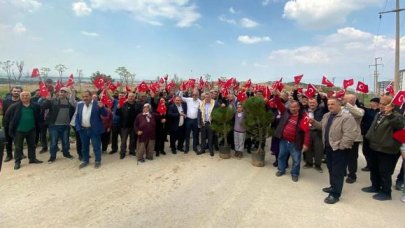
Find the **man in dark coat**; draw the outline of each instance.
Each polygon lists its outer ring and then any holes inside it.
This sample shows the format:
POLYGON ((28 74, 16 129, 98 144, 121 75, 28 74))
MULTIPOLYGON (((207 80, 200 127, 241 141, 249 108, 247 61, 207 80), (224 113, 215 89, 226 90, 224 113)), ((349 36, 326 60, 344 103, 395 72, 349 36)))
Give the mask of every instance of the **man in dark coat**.
POLYGON ((184 151, 183 147, 185 131, 184 124, 187 112, 187 105, 184 101, 183 103, 180 96, 176 96, 174 99, 174 103, 169 106, 167 116, 169 121, 170 143, 170 147, 172 151, 173 155, 177 153, 176 149, 180 151, 184 151), (176 143, 177 141, 177 145, 176 147, 176 143))

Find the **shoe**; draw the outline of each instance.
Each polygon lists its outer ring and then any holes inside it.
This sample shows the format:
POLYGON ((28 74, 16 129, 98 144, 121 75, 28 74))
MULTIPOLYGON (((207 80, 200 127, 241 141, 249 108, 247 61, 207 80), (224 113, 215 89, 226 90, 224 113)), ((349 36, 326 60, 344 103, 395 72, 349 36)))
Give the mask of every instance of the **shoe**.
POLYGON ((130 152, 129 155, 136 156, 136 152, 130 152))
POLYGON ((187 154, 188 154, 189 150, 185 150, 184 153, 187 154))
POLYGON ((398 181, 397 183, 396 181, 395 188, 395 189, 399 191, 403 191, 404 187, 404 183, 400 181, 398 181))
POLYGON ((370 193, 378 193, 379 191, 378 189, 373 186, 368 186, 370 187, 364 187, 361 189, 363 192, 370 193))
POLYGON ((400 200, 405 203, 405 194, 402 195, 400 200))
POLYGON ((299 177, 297 176, 292 176, 292 181, 294 182, 298 182, 299 177))
POLYGON ((102 154, 106 153, 106 150, 105 150, 101 152, 103 153, 102 154))
POLYGON ((22 159, 26 159, 27 157, 27 156, 23 154, 22 157, 22 159))
POLYGON ((65 156, 64 157, 71 160, 75 158, 71 155, 69 154, 65 156))
POLYGON ((247 150, 248 155, 249 154, 251 154, 251 149, 249 147, 247 150))
POLYGON ((356 179, 349 177, 347 177, 345 182, 349 184, 355 183, 356 181, 356 179))
POLYGON ((216 144, 214 147, 215 151, 219 151, 219 148, 216 144))
POLYGON ((37 159, 35 159, 30 161, 29 160, 29 164, 40 164, 44 162, 37 159))
POLYGON ((81 169, 87 166, 88 166, 88 164, 90 163, 84 162, 79 165, 79 169, 81 169))
POLYGON ((12 160, 14 158, 11 156, 7 156, 4 161, 4 162, 8 162, 12 160))
POLYGON ((322 170, 321 166, 315 166, 315 171, 316 169, 319 173, 323 173, 323 168, 322 170))
POLYGON ((161 151, 160 154, 165 155, 166 155, 166 152, 165 151, 161 151))
POLYGON ((174 149, 172 149, 172 154, 177 154, 177 151, 174 149))
POLYGON ((326 187, 321 190, 326 193, 331 193, 333 190, 331 186, 330 187, 326 187))
POLYGON ((53 164, 51 163, 55 162, 56 159, 54 158, 49 158, 48 163, 49 164, 53 164))
POLYGON ((14 170, 16 170, 20 169, 20 163, 15 163, 14 168, 14 170))
POLYGON ((363 168, 362 167, 361 171, 368 172, 370 171, 369 167, 367 166, 363 168))
POLYGON ((124 154, 120 154, 120 159, 124 159, 126 155, 124 154))
POLYGON ((201 155, 205 153, 205 152, 206 151, 202 150, 198 152, 197 151, 197 155, 201 155))
POLYGON ((153 157, 146 157, 147 160, 153 160, 153 157))
POLYGON ((311 164, 306 164, 302 167, 305 169, 311 168, 314 166, 311 164))
POLYGON ((79 161, 82 161, 82 156, 79 155, 78 158, 79 161))
POLYGON ((186 151, 182 148, 178 148, 176 149, 182 152, 184 152, 186 151))
POLYGON ((321 162, 326 164, 327 162, 328 161, 324 158, 321 160, 323 161, 321 162))
POLYGON ((210 156, 214 157, 212 156, 214 156, 214 152, 212 151, 210 151, 210 156))
POLYGON ((101 164, 101 162, 95 162, 95 166, 93 166, 97 169, 100 168, 101 164))
POLYGON ((157 157, 161 156, 160 155, 159 152, 156 152, 155 155, 157 157))
POLYGON ((285 174, 285 172, 277 171, 276 174, 277 177, 279 177, 285 174))
POLYGON ((276 161, 273 163, 273 167, 278 167, 278 161, 276 161))
POLYGON ((41 149, 39 153, 42 154, 47 152, 49 150, 46 148, 42 148, 44 149, 41 149))
POLYGON ((117 153, 117 151, 110 151, 109 154, 113 154, 117 153))
POLYGON ((339 201, 339 198, 337 198, 331 195, 330 195, 324 199, 324 202, 328 204, 334 204, 339 201))
POLYGON ((379 193, 378 193, 374 195, 373 194, 373 199, 381 201, 392 200, 392 197, 391 196, 381 192, 379 193))
POLYGON ((137 161, 143 163, 146 161, 144 160, 146 159, 142 158, 137 161))

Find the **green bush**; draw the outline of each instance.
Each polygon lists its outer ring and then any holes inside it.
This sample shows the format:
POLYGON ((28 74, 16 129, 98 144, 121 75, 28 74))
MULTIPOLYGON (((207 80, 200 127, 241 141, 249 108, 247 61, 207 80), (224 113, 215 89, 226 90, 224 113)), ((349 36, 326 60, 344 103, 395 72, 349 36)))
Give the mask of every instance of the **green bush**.
POLYGON ((235 113, 233 109, 228 107, 218 107, 220 108, 215 108, 212 112, 212 120, 211 127, 214 131, 218 133, 219 137, 222 137, 224 140, 225 146, 228 146, 227 138, 227 134, 233 129, 233 127, 231 122, 233 118, 235 113))

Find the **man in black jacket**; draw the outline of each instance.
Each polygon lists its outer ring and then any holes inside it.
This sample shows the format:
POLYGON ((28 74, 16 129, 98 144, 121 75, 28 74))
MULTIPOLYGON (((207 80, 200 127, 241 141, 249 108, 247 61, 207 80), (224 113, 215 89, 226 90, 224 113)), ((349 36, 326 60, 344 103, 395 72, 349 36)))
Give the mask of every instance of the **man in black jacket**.
POLYGON ((116 113, 120 118, 121 136, 120 134, 121 142, 120 159, 124 159, 126 155, 127 144, 127 140, 129 136, 129 154, 136 156, 135 155, 135 151, 136 147, 135 140, 135 134, 133 129, 134 125, 134 123, 137 113, 135 105, 135 94, 133 93, 129 93, 128 96, 127 103, 126 101, 122 107, 118 106, 116 112, 116 113))
POLYGON ((180 151, 184 151, 183 147, 184 143, 184 139, 185 131, 184 124, 187 112, 187 105, 186 103, 182 101, 180 96, 176 96, 174 99, 174 103, 169 106, 168 110, 167 115, 169 122, 170 144, 171 149, 173 154, 177 154, 176 148, 180 151), (177 142, 177 147, 176 144, 176 140, 177 142))
POLYGON ((15 158, 15 164, 14 169, 17 170, 20 168, 21 161, 23 153, 23 144, 25 138, 27 143, 28 149, 28 156, 30 164, 37 164, 43 162, 36 159, 35 149, 36 147, 35 143, 36 131, 39 130, 40 116, 40 106, 34 103, 31 103, 30 99, 31 97, 29 92, 21 92, 20 97, 20 101, 14 104, 9 107, 4 118, 4 123, 8 126, 9 134, 14 138, 15 152, 14 156, 15 158))
MULTIPOLYGON (((3 103, 3 117, 5 117, 5 115, 8 109, 11 105, 20 101, 20 93, 22 92, 22 88, 20 87, 13 87, 11 90, 11 96, 10 98, 6 98, 3 103)), ((9 131, 7 123, 3 120, 4 134, 5 132, 6 142, 6 152, 7 154, 5 159, 4 162, 7 162, 13 159, 12 151, 13 137, 9 135, 9 131)))

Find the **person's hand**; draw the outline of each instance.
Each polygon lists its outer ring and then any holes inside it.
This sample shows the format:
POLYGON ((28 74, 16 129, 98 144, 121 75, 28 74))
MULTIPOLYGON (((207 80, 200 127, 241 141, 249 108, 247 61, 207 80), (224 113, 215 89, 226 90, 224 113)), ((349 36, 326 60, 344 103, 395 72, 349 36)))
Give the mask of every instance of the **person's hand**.
POLYGON ((308 151, 309 148, 305 145, 303 145, 302 152, 304 152, 308 151))
POLYGON ((139 136, 143 134, 143 132, 142 131, 138 131, 137 134, 139 136))
POLYGON ((103 108, 104 106, 105 105, 101 102, 98 102, 98 104, 99 108, 103 108))
POLYGON ((107 132, 110 132, 112 130, 109 128, 107 128, 107 132))
POLYGON ((162 120, 161 118, 161 123, 165 123, 166 121, 167 120, 163 118, 162 120))
POLYGON ((47 100, 51 100, 51 96, 49 92, 45 99, 47 100))
POLYGON ((225 108, 223 107, 225 107, 227 106, 223 103, 222 102, 221 107, 225 108))
POLYGON ((313 124, 315 121, 313 118, 308 118, 310 124, 313 124))

